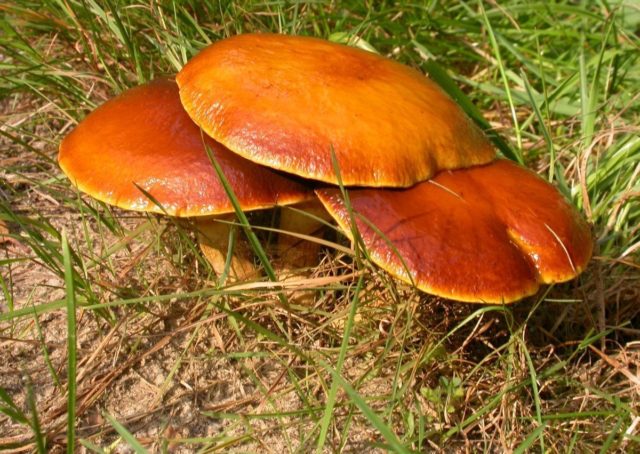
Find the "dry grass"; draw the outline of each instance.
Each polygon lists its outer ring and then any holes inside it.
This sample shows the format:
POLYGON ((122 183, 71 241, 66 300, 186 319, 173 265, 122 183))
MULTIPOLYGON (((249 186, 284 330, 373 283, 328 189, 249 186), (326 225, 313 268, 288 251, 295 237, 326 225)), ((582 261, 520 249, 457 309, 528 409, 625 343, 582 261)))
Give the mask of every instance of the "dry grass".
POLYGON ((380 9, 333 5, 237 4, 216 10, 189 4, 174 14, 171 3, 122 8, 123 30, 137 31, 126 39, 118 38, 114 13, 105 6, 105 21, 72 1, 73 14, 55 5, 24 11, 14 2, 0 8, 1 22, 17 31, 2 38, 0 173, 0 352, 0 391, 0 449, 16 452, 37 451, 39 442, 55 453, 67 449, 67 367, 76 365, 75 428, 79 450, 114 452, 136 450, 135 440, 152 452, 234 451, 249 452, 307 452, 316 448, 328 403, 334 406, 320 451, 383 451, 393 442, 386 429, 405 449, 466 452, 543 450, 553 452, 634 451, 640 449, 638 432, 640 380, 638 226, 638 96, 622 94, 638 82, 637 56, 638 40, 619 17, 613 41, 599 9, 555 10, 565 21, 529 16, 518 3, 484 5, 499 36, 504 63, 498 64, 478 7, 449 6, 446 13, 391 6, 380 9), (411 39, 427 45, 470 95, 493 127, 523 159, 543 175, 554 169, 556 183, 582 208, 592 223, 600 250, 582 277, 509 307, 462 305, 416 292, 367 263, 357 264, 340 234, 327 236, 343 248, 325 247, 320 265, 298 284, 313 294, 312 302, 302 299, 284 309, 278 295, 298 296, 301 288, 276 287, 263 280, 220 288, 203 261, 188 228, 171 220, 122 212, 76 194, 55 163, 58 142, 84 113, 121 89, 162 73, 168 73, 205 43, 198 26, 209 39, 251 29, 305 32, 327 37, 333 31, 356 32, 385 53, 417 66, 425 62, 411 39), (60 233, 65 231, 71 245, 77 312, 77 355, 69 358, 64 263, 60 233), (584 84, 569 75, 581 70, 577 61, 548 36, 585 41, 584 84), (537 103, 545 122, 539 122, 518 78, 522 69, 538 91, 563 102, 537 103), (510 71, 511 88, 525 100, 514 104, 515 124, 499 68, 510 71), (598 64, 599 42, 611 43, 604 61, 598 64), (531 40, 526 37, 546 24, 550 31, 531 40), (505 48, 519 42, 520 62, 505 48), (545 131, 553 137, 553 153, 549 152, 545 131), (335 399, 330 399, 332 383, 339 383, 335 399))

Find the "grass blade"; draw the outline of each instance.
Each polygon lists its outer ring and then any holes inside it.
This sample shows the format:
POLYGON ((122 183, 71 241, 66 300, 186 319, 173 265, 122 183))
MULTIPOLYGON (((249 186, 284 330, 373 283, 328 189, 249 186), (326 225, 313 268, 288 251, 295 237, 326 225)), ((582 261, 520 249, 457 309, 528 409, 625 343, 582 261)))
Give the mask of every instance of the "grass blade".
MULTIPOLYGON (((523 454, 530 451, 529 450, 531 447, 535 442, 535 441, 539 436, 542 440, 542 435, 547 424, 543 424, 532 431, 525 439, 513 452, 513 454, 523 454)), ((541 446, 542 451, 540 452, 545 452, 541 446)))
POLYGON ((253 231, 249 222, 234 192, 221 167, 217 161, 210 148, 206 146, 206 150, 210 160, 223 186, 226 193, 234 208, 236 214, 246 236, 264 268, 267 275, 270 280, 276 282, 278 280, 274 270, 259 240, 253 231))
MULTIPOLYGON (((342 369, 346 355, 356 312, 358 307, 360 293, 364 282, 364 275, 360 275, 355 289, 343 335, 343 337, 337 362, 335 368, 337 374, 341 374, 342 369)), ((317 443, 316 452, 321 453, 325 443, 327 434, 334 410, 338 388, 338 382, 333 380, 327 399, 325 411, 321 421, 321 428, 317 443)))
MULTIPOLYGON (((533 90, 525 73, 523 71, 521 75, 527 94, 529 97, 531 106, 538 122, 538 126, 540 129, 545 142, 549 159, 549 181, 552 182, 554 178, 554 173, 556 162, 556 156, 552 138, 546 123, 543 117, 540 109, 533 95, 533 90)), ((548 105, 547 101, 544 105, 548 105)))
POLYGON ((0 388, 0 401, 4 402, 0 407, 0 413, 3 413, 11 419, 21 424, 29 424, 29 421, 27 417, 19 408, 13 401, 7 392, 2 388, 0 388))
POLYGON ((148 452, 140 443, 127 429, 108 413, 104 412, 103 415, 116 431, 134 452, 138 454, 147 454, 148 452))
POLYGON ((71 254, 66 233, 64 230, 61 237, 66 297, 67 321, 67 353, 68 357, 67 366, 67 453, 72 454, 75 452, 75 425, 76 395, 77 389, 76 378, 77 356, 77 345, 76 334, 77 330, 76 321, 76 308, 74 276, 72 266, 71 254))
POLYGON ((46 447, 46 440, 44 435, 42 432, 38 413, 37 404, 31 380, 27 377, 27 401, 32 418, 30 424, 34 433, 36 447, 38 454, 44 454, 47 452, 46 447))
POLYGON ((499 45, 498 44, 495 33, 486 12, 482 2, 480 2, 479 5, 483 21, 488 33, 489 37, 496 59, 499 71, 503 82, 504 88, 512 118, 514 131, 516 138, 517 149, 515 153, 517 158, 517 162, 523 164, 522 149, 522 137, 520 125, 517 115, 515 105, 510 86, 509 80, 506 73, 505 63, 502 58, 499 45))
MULTIPOLYGON (((435 81, 445 92, 459 104, 463 111, 481 127, 494 144, 505 157, 517 162, 522 163, 519 154, 515 153, 511 147, 494 131, 489 123, 484 117, 479 109, 459 87, 455 81, 449 76, 444 68, 432 59, 425 59, 423 66, 431 79, 435 81)), ((427 57, 428 53, 423 45, 414 40, 413 44, 422 56, 427 57)))

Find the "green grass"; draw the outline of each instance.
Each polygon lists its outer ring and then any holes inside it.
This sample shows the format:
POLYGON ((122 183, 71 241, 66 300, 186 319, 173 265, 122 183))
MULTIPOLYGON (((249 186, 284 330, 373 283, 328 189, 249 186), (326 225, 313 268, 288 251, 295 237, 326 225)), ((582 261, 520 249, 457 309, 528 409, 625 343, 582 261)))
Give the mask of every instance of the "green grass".
MULTIPOLYGON (((84 446, 92 452, 112 452, 126 444, 134 451, 272 451, 293 452, 389 449, 400 452, 432 450, 594 452, 639 450, 637 384, 633 379, 640 357, 633 343, 640 333, 637 303, 640 278, 640 9, 629 0, 593 2, 543 1, 466 2, 180 1, 143 2, 58 0, 10 0, 0 5, 0 229, 0 278, 0 407, 0 449, 18 447, 40 451, 84 446), (296 33, 351 42, 420 69, 441 85, 486 132, 504 156, 522 162, 555 184, 582 211, 593 227, 597 257, 576 281, 546 289, 531 299, 508 307, 479 307, 432 298, 401 284, 373 266, 359 247, 352 249, 340 234, 329 240, 319 269, 304 282, 314 302, 301 304, 297 291, 264 278, 242 287, 220 286, 196 247, 188 223, 120 211, 77 194, 56 165, 57 146, 64 135, 94 107, 128 88, 163 75, 173 75, 204 46, 221 38, 249 31, 296 33)), ((241 216, 239 225, 248 232, 264 268, 270 271, 271 214, 241 216)))
POLYGON ((73 453, 75 449, 75 438, 77 387, 77 330, 76 311, 75 288, 70 250, 66 234, 63 230, 62 237, 62 251, 64 267, 64 277, 66 294, 67 310, 67 353, 68 357, 67 368, 67 453, 73 453))

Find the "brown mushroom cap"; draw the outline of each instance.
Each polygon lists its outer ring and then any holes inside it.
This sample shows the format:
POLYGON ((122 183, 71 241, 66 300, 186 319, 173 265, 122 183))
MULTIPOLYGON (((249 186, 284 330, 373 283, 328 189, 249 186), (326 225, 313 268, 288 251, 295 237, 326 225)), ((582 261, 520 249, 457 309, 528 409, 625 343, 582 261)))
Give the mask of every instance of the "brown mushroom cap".
POLYGON ((436 84, 414 69, 370 52, 313 38, 268 34, 245 34, 216 42, 187 63, 177 76, 181 100, 188 114, 208 134, 234 152, 257 163, 304 177, 337 184, 331 149, 335 152, 344 185, 407 187, 430 177, 441 169, 453 169, 486 163, 495 158, 495 151, 484 135, 461 110, 436 84))
MULTIPOLYGON (((508 303, 536 293, 541 283, 561 282, 573 278, 583 270, 591 255, 592 243, 589 226, 555 188, 533 173, 506 160, 498 160, 488 165, 440 173, 433 179, 406 190, 359 189, 349 190, 349 198, 360 234, 374 262, 395 276, 429 293, 461 301, 475 302, 508 303), (383 236, 376 232, 368 222, 374 225, 383 236)), ((324 205, 345 231, 350 236, 350 217, 338 189, 321 189, 316 191, 324 205)))
POLYGON ((162 209, 137 188, 136 184, 147 192, 171 215, 184 217, 229 213, 235 211, 206 153, 204 143, 209 147, 230 183, 243 209, 250 210, 294 203, 313 197, 312 192, 302 185, 269 169, 257 165, 238 156, 204 135, 182 108, 176 83, 169 80, 159 80, 127 91, 104 104, 89 115, 64 139, 60 146, 59 163, 64 172, 79 189, 102 201, 125 209, 163 213, 162 209))

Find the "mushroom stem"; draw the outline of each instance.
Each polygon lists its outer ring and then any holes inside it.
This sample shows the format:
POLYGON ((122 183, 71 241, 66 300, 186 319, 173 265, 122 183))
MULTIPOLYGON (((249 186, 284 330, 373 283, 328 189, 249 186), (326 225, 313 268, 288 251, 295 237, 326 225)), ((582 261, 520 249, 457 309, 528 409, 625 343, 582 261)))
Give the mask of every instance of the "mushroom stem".
MULTIPOLYGON (((318 198, 294 205, 295 210, 285 206, 281 211, 280 224, 280 231, 311 236, 318 234, 325 225, 319 220, 329 220, 330 216, 318 198)), ((320 247, 319 243, 282 232, 278 237, 277 252, 284 269, 289 270, 312 267, 317 264, 320 247)))
POLYGON ((257 273, 250 248, 245 242, 238 239, 238 227, 232 223, 235 219, 235 215, 229 214, 195 220, 198 237, 198 241, 202 252, 216 274, 221 277, 225 270, 228 252, 232 253, 228 272, 228 276, 234 280, 241 280, 254 277, 257 273), (231 251, 229 247, 230 241, 235 238, 231 251))

